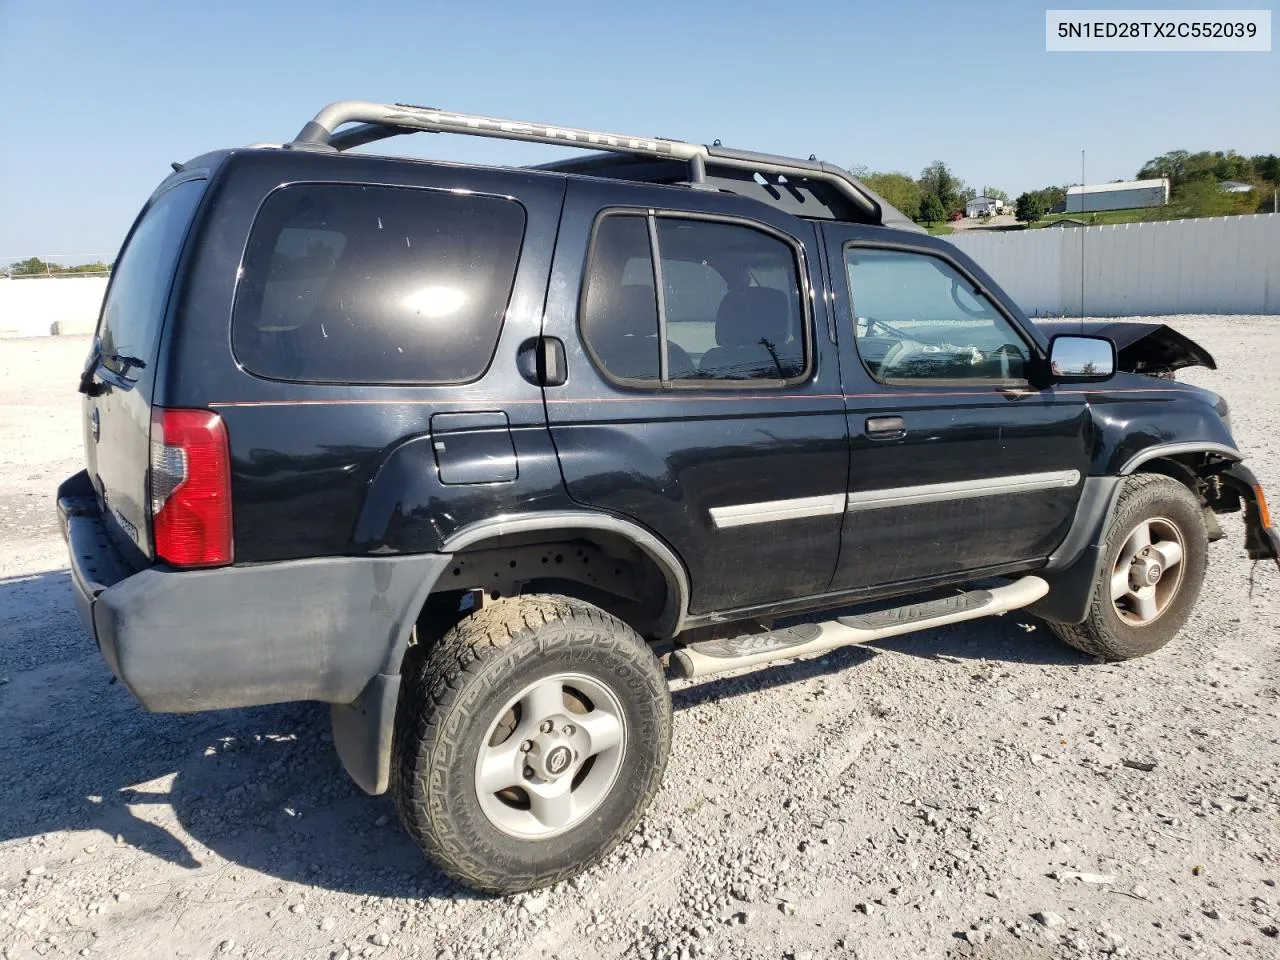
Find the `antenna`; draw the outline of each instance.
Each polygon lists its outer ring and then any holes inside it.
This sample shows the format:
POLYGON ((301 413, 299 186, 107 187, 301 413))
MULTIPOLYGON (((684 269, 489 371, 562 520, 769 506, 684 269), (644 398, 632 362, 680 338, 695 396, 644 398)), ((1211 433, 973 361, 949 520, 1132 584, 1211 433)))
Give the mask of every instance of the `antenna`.
POLYGON ((1082 224, 1079 231, 1081 236, 1080 249, 1080 334, 1084 335, 1085 299, 1085 260, 1084 256, 1085 236, 1087 229, 1087 221, 1084 216, 1085 206, 1085 187, 1086 183, 1085 164, 1085 151, 1082 147, 1081 154, 1081 182, 1080 199, 1082 224))

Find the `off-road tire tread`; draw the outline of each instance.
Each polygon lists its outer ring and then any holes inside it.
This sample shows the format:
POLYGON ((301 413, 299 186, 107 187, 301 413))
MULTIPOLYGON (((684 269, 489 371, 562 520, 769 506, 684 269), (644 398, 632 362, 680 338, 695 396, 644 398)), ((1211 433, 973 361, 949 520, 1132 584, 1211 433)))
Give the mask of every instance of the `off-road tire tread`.
MULTIPOLYGON (((1202 507, 1195 495, 1183 483, 1162 474, 1140 473, 1124 478, 1122 491, 1113 514, 1104 545, 1104 557, 1109 558, 1118 538, 1125 536, 1131 527, 1130 513, 1159 499, 1168 498, 1185 501, 1196 518, 1192 529, 1183 531, 1187 541, 1183 563, 1199 566, 1199 572, 1191 571, 1193 582, 1184 582, 1180 591, 1192 591, 1185 610, 1189 613, 1200 590, 1206 563, 1208 539, 1202 517, 1202 507)), ((1050 629, 1065 643, 1087 654, 1112 662, 1132 659, 1152 652, 1171 640, 1185 620, 1185 614, 1170 631, 1167 624, 1156 623, 1141 630, 1153 632, 1138 635, 1139 639, 1164 638, 1157 644, 1134 642, 1134 635, 1126 636, 1127 630, 1115 628, 1110 596, 1109 565, 1104 562, 1102 572, 1095 583, 1086 619, 1078 624, 1049 622, 1050 629)), ((1175 602, 1184 602, 1180 596, 1175 602)))
MULTIPOLYGON (((554 884, 597 864, 633 831, 662 782, 670 744, 672 714, 669 693, 660 665, 643 639, 625 623, 585 601, 557 595, 526 595, 494 601, 462 620, 437 641, 408 648, 402 669, 402 695, 396 714, 390 789, 402 824, 424 853, 452 878, 469 887, 488 893, 507 894, 554 884), (430 763, 418 764, 422 752, 443 739, 443 727, 452 712, 467 709, 465 694, 485 668, 515 643, 531 638, 541 647, 538 631, 555 623, 593 633, 593 644, 613 644, 632 657, 659 710, 658 755, 643 784, 642 800, 592 859, 549 872, 518 875, 496 869, 478 859, 458 837, 451 834, 448 812, 433 803, 430 763)), ((492 703, 471 704, 473 710, 493 709, 492 703)), ((461 744, 449 744, 450 752, 458 752, 461 744)))

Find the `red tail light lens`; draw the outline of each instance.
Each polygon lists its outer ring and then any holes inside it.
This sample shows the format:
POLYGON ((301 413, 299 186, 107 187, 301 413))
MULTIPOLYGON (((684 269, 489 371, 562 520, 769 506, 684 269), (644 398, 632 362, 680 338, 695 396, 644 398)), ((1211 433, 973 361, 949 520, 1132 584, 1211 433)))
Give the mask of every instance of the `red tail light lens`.
POLYGON ((152 416, 150 446, 150 498, 156 557, 177 567, 202 567, 224 565, 233 562, 229 454, 226 427, 218 414, 205 410, 155 409, 152 416))

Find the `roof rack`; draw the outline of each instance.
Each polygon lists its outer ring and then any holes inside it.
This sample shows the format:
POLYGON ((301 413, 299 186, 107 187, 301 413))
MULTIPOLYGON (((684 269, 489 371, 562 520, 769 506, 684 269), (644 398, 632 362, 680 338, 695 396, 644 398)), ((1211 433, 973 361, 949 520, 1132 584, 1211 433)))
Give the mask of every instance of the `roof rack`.
POLYGON ((299 150, 342 151, 387 138, 413 132, 450 133, 600 150, 605 153, 542 165, 540 169, 586 173, 652 182, 675 183, 745 193, 803 215, 919 229, 912 222, 844 169, 828 163, 730 149, 662 138, 644 137, 444 111, 435 108, 352 100, 332 103, 319 112, 286 147, 299 150))

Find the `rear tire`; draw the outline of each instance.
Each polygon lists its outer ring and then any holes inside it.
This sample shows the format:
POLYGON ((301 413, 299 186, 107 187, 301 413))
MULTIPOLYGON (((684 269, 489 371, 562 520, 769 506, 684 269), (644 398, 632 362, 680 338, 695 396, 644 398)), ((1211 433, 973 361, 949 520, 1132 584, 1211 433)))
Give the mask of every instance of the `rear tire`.
POLYGON ((1200 500, 1183 484, 1163 475, 1141 474, 1126 478, 1108 529, 1101 566, 1084 622, 1077 624, 1049 623, 1054 632, 1070 646, 1109 661, 1127 660, 1155 652, 1173 639, 1188 619, 1199 595, 1207 566, 1208 540, 1200 500))
POLYGON ((404 664, 402 695, 397 711, 391 788, 401 820, 427 856, 457 881, 484 892, 506 894, 551 884, 576 874, 601 860, 633 830, 660 785, 670 745, 672 709, 667 683, 655 656, 632 628, 590 604, 561 596, 535 595, 496 600, 460 622, 435 644, 411 648, 404 664))

